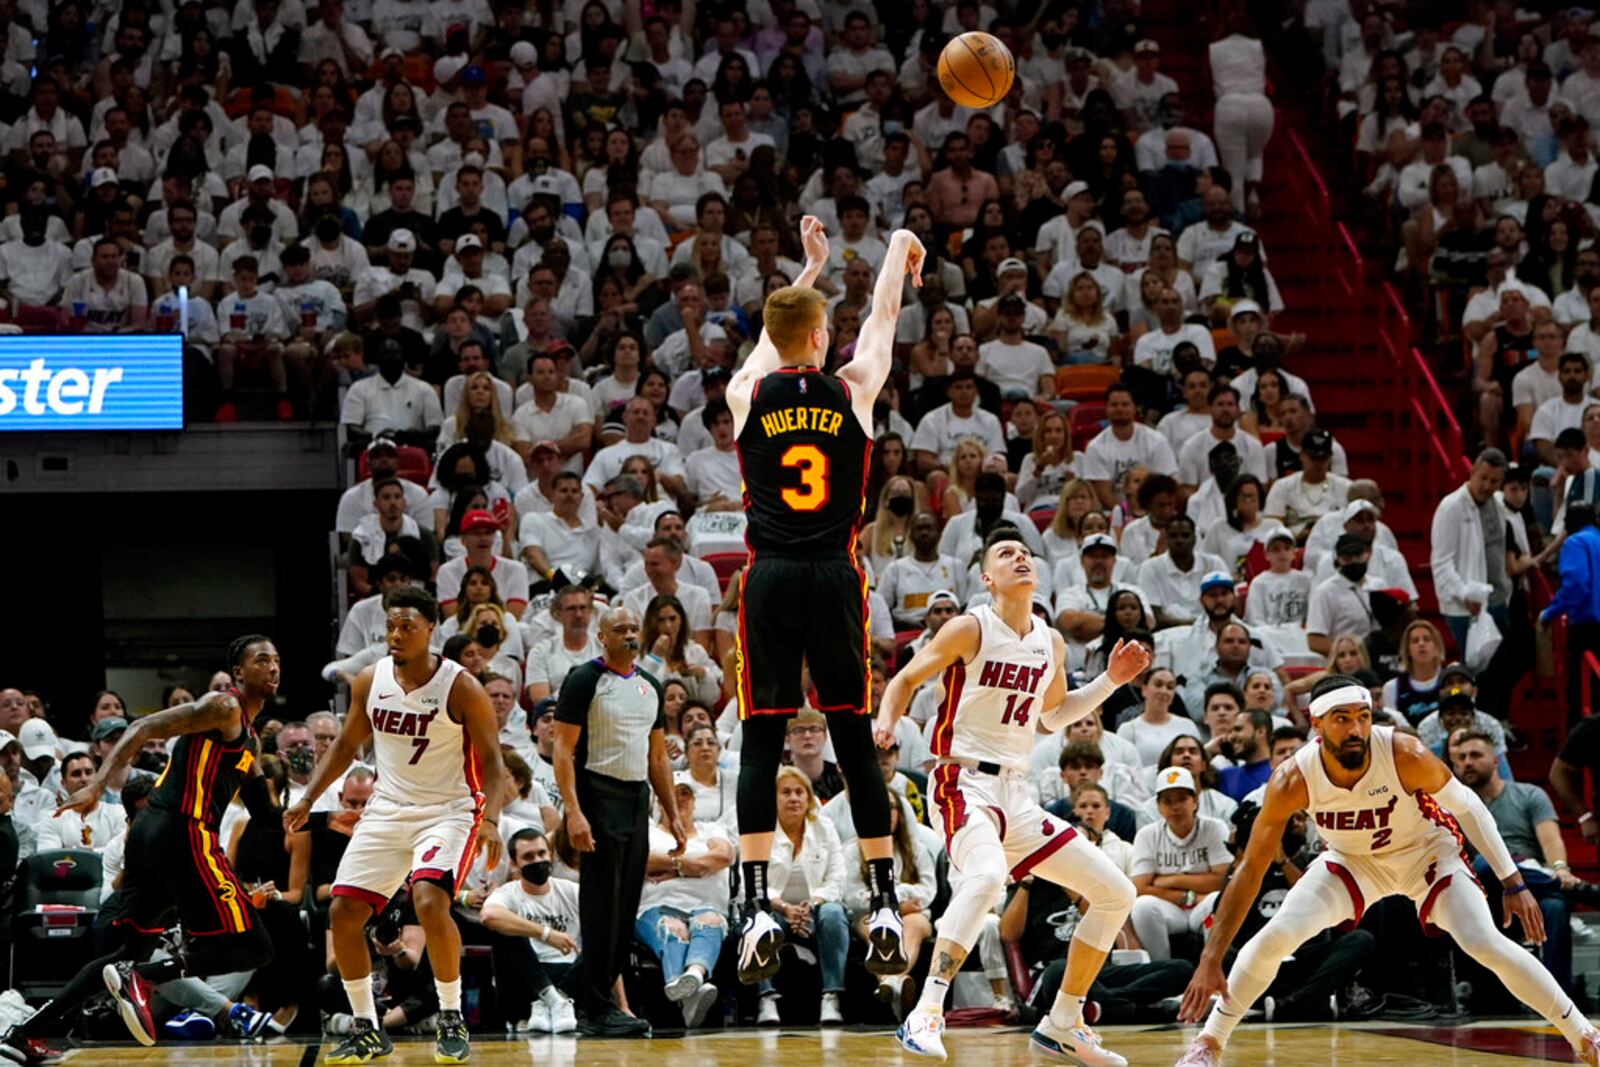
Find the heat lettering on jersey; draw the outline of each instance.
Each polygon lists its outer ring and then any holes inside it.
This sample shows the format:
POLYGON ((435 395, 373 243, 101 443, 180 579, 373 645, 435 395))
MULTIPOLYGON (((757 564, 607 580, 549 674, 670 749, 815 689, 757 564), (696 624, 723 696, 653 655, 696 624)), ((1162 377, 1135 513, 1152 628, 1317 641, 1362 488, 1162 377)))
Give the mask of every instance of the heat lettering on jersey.
POLYGON ((766 436, 770 438, 786 432, 809 431, 838 435, 843 422, 843 414, 826 408, 796 406, 777 410, 761 415, 760 424, 766 436))
POLYGON ((1398 803, 1398 797, 1392 797, 1385 807, 1362 810, 1318 811, 1314 814, 1318 828, 1334 831, 1350 831, 1354 832, 1383 829, 1389 826, 1390 819, 1398 803))
POLYGON ((985 663, 981 671, 978 683, 979 687, 1012 690, 1028 693, 1035 693, 1046 669, 1044 665, 1033 667, 1018 663, 997 661, 991 659, 985 663))
POLYGON ((437 710, 426 713, 407 712, 396 709, 376 708, 371 711, 370 716, 373 729, 378 732, 410 737, 427 737, 429 725, 438 714, 437 710))

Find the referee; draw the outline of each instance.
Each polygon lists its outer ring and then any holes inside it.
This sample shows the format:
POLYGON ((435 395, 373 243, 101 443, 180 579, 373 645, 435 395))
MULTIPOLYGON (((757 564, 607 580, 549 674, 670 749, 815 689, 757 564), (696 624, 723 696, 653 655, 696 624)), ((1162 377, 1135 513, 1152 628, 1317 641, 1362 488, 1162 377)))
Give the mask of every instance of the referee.
POLYGON ((648 855, 648 823, 651 787, 670 816, 679 853, 686 837, 678 819, 671 770, 664 739, 665 721, 661 685, 650 675, 636 668, 640 629, 638 619, 627 608, 615 608, 603 615, 598 636, 604 655, 574 668, 562 684, 555 712, 553 758, 557 785, 565 806, 565 825, 569 840, 582 857, 579 885, 583 972, 578 1007, 581 1033, 603 1036, 648 1036, 650 1024, 621 1011, 610 997, 630 949, 648 855))

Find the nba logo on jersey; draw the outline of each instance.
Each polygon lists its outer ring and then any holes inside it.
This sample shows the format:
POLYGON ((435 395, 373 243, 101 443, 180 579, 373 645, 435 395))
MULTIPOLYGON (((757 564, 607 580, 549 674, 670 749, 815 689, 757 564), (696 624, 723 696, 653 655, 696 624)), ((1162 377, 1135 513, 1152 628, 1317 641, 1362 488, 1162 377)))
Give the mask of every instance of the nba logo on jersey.
POLYGON ((804 396, 807 392, 807 381, 803 376, 799 378, 798 384, 799 392, 804 396))

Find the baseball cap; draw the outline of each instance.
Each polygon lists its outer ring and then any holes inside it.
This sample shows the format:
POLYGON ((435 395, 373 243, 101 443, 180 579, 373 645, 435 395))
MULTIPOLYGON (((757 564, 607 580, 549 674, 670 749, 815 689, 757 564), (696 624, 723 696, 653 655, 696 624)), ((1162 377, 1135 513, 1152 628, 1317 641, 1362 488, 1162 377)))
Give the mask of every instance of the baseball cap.
POLYGON ((389 250, 401 252, 414 252, 417 248, 415 235, 408 229, 400 228, 393 231, 390 235, 387 246, 389 250))
POLYGON ((1230 311, 1230 321, 1234 318, 1247 313, 1261 316, 1262 312, 1259 304, 1252 300, 1244 299, 1235 302, 1230 311))
POLYGON ((119 180, 116 171, 109 167, 100 167, 91 172, 90 185, 93 189, 106 184, 117 184, 119 180))
POLYGON ((460 524, 460 530, 462 534, 485 529, 491 530, 498 529, 499 525, 489 511, 482 509, 470 509, 464 515, 460 524))
POLYGON ((1158 796, 1161 792, 1170 789, 1182 789, 1193 793, 1197 793, 1193 776, 1188 769, 1180 767, 1169 767, 1159 772, 1157 777, 1155 790, 1158 796))
POLYGON ((1133 51, 1135 55, 1152 53, 1159 54, 1161 50, 1158 42, 1149 38, 1145 38, 1138 41, 1134 46, 1133 51))
POLYGON ((1315 458, 1330 458, 1333 454, 1333 438, 1328 431, 1321 429, 1313 429, 1305 435, 1302 445, 1302 451, 1305 455, 1315 458))
POLYGON ((1335 546, 1335 556, 1356 555, 1371 549, 1371 544, 1367 539, 1356 534, 1344 533, 1337 538, 1335 546))
POLYGON ((1443 709, 1446 705, 1463 704, 1469 707, 1474 706, 1474 696, 1471 690, 1464 686, 1454 686, 1441 690, 1438 700, 1439 707, 1443 709))
POLYGON ((1378 513, 1377 507, 1370 501, 1363 499, 1356 499, 1348 502, 1341 512, 1341 522, 1347 522, 1365 512, 1378 513))
POLYGON ((960 602, 957 596, 951 591, 941 589, 930 595, 926 606, 930 608, 938 603, 949 603, 959 608, 960 602))
POLYGON ((97 742, 113 735, 125 732, 128 727, 127 721, 119 716, 101 720, 94 725, 91 734, 91 740, 97 742))
POLYGON ((999 313, 1022 313, 1025 309, 1025 299, 1020 295, 1013 292, 1000 298, 995 306, 999 313))
POLYGON ((1293 532, 1281 525, 1276 525, 1265 532, 1261 542, 1269 547, 1274 541, 1285 540, 1295 543, 1296 538, 1293 532))
POLYGON ((1441 672, 1439 684, 1444 685, 1450 678, 1457 678, 1462 679, 1471 684, 1475 684, 1475 673, 1462 663, 1458 661, 1445 665, 1441 672))
POLYGON ((533 194, 543 193, 550 194, 559 194, 559 186, 555 177, 545 173, 534 178, 531 184, 533 194))
POLYGON ((486 73, 481 66, 474 64, 466 67, 460 72, 460 81, 462 85, 480 85, 485 83, 487 79, 486 73))
POLYGON ((47 721, 43 719, 31 719, 23 724, 18 734, 18 739, 22 746, 25 757, 31 760, 47 755, 56 757, 59 743, 55 733, 47 721))
POLYGON ((1092 193, 1086 182, 1080 180, 1071 182, 1067 185, 1063 193, 1063 200, 1069 200, 1078 195, 1086 195, 1092 193))
POLYGON ((19 744, 17 737, 9 731, 4 730, 0 730, 0 751, 1 751, 13 744, 19 744))
POLYGON ((530 721, 536 721, 547 713, 553 713, 557 705, 557 699, 554 697, 546 697, 537 702, 534 707, 531 719, 530 721))
POLYGON ((467 250, 475 249, 482 250, 483 245, 480 239, 474 234, 468 233, 457 239, 455 243, 455 253, 458 255, 467 250))
POLYGON ((395 441, 387 436, 381 435, 373 438, 364 451, 369 454, 381 451, 398 451, 398 447, 395 441))
POLYGON ((1095 549, 1106 549, 1114 553, 1118 552, 1118 547, 1115 541, 1110 535, 1103 533, 1095 533, 1084 539, 1080 549, 1080 553, 1095 549))
POLYGON ((1023 261, 1015 257, 1011 257, 1001 261, 996 270, 997 275, 1002 274, 1014 270, 1018 270, 1026 272, 1027 268, 1023 261))
POLYGON ((726 367, 719 365, 714 365, 701 369, 701 380, 703 384, 719 381, 727 382, 731 376, 726 367))
POLYGON ((395 46, 390 46, 383 49, 379 56, 380 60, 386 60, 390 58, 404 58, 404 52, 395 46))
POLYGON ((1202 578, 1200 584, 1200 590, 1202 594, 1214 588, 1226 588, 1231 590, 1235 588, 1234 578, 1224 571, 1213 571, 1205 574, 1202 578))
POLYGON ((575 354, 575 350, 570 341, 562 338, 553 338, 546 341, 545 351, 548 355, 560 357, 565 356, 569 357, 575 354))
POLYGON ((436 82, 443 84, 452 80, 469 64, 466 56, 447 55, 439 58, 434 65, 434 74, 436 82))
POLYGON ((537 62, 538 51, 532 43, 525 41, 519 41, 510 48, 509 57, 513 64, 522 67, 533 65, 537 62))
POLYGON ((249 168, 247 175, 247 180, 251 183, 264 180, 272 182, 275 178, 274 170, 264 164, 255 164, 249 168))

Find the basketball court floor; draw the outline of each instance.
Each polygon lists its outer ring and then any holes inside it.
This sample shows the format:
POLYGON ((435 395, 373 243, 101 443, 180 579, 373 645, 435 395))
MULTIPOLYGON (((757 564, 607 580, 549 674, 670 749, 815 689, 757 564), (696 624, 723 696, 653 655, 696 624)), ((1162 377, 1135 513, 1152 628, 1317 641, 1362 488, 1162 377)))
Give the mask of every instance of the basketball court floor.
MULTIPOLYGON (((481 1067, 762 1067, 912 1067, 936 1062, 904 1053, 886 1031, 763 1031, 744 1030, 688 1037, 669 1037, 646 1041, 610 1041, 542 1036, 527 1040, 474 1039, 472 1063, 481 1067)), ((1552 1029, 1518 1021, 1434 1029, 1381 1023, 1241 1027, 1228 1049, 1227 1067, 1363 1067, 1370 1065, 1408 1065, 1412 1067, 1513 1067, 1525 1064, 1574 1062, 1568 1047, 1552 1029)), ((123 1064, 199 1067, 315 1067, 326 1047, 293 1041, 252 1046, 174 1045, 145 1049, 129 1046, 88 1047, 72 1051, 67 1062, 82 1067, 123 1064)), ((951 1064, 975 1067, 1024 1067, 1057 1062, 1031 1050, 1025 1029, 996 1028, 951 1030, 945 1038, 951 1064)), ((1103 1030, 1108 1046, 1128 1057, 1131 1067, 1171 1067, 1187 1045, 1185 1033, 1174 1028, 1114 1027, 1103 1030)), ((432 1040, 397 1039, 396 1054, 382 1063, 408 1067, 432 1064, 432 1040)))

